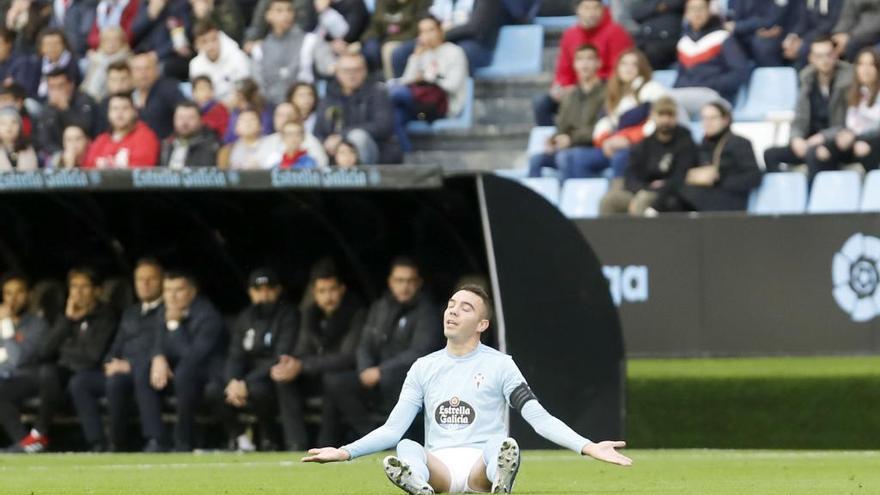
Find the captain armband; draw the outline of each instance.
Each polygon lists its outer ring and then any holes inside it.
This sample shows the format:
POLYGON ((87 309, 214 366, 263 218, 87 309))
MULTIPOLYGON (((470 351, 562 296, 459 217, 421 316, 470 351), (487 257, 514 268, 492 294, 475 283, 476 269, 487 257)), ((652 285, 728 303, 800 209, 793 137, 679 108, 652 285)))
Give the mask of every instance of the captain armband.
POLYGON ((520 412, 526 403, 532 400, 537 400, 537 398, 528 385, 524 381, 512 391, 510 395, 510 406, 520 412))

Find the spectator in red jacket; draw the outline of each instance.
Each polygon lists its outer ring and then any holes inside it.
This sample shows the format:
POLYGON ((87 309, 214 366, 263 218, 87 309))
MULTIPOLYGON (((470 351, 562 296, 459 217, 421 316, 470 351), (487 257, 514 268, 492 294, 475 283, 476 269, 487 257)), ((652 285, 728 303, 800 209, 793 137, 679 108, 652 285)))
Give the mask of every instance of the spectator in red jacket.
POLYGON ((633 46, 633 40, 624 28, 613 21, 609 9, 599 0, 579 0, 576 6, 577 23, 564 32, 561 40, 554 81, 548 94, 540 95, 534 100, 533 104, 536 124, 540 126, 554 126, 553 116, 558 110, 559 103, 564 95, 575 86, 577 79, 573 66, 574 53, 581 46, 588 43, 597 47, 602 64, 597 73, 602 80, 608 79, 612 73, 617 59, 622 52, 633 46))
POLYGON ((154 167, 158 162, 160 143, 155 133, 144 123, 138 119, 138 113, 131 96, 127 94, 115 94, 110 97, 108 111, 109 131, 98 136, 90 147, 83 165, 84 168, 109 168, 154 167))
POLYGON ((103 28, 110 26, 117 26, 123 29, 126 34, 128 42, 131 43, 133 37, 132 26, 139 9, 139 0, 101 0, 96 7, 95 15, 95 19, 87 38, 88 47, 93 50, 98 48, 100 43, 100 33, 103 28))

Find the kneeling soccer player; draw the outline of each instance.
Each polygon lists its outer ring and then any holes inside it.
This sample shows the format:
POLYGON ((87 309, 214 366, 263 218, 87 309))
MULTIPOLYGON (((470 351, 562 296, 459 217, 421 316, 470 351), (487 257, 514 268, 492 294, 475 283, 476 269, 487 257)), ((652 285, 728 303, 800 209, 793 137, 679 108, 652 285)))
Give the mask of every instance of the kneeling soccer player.
POLYGON ((344 461, 397 446, 397 456, 386 457, 383 463, 388 478, 409 494, 428 495, 437 492, 462 493, 477 492, 510 493, 520 464, 519 448, 515 440, 507 437, 504 412, 508 404, 517 410, 536 432, 559 445, 603 461, 628 466, 632 461, 614 449, 625 447, 625 442, 615 441, 591 442, 548 413, 535 397, 511 357, 480 343, 480 334, 488 328, 492 312, 489 298, 482 286, 462 286, 449 300, 444 315, 444 334, 447 339, 447 347, 417 360, 409 370, 398 401, 385 424, 353 443, 339 448, 311 449, 303 461, 320 463, 344 461), (409 440, 400 440, 424 403, 426 447, 409 440))

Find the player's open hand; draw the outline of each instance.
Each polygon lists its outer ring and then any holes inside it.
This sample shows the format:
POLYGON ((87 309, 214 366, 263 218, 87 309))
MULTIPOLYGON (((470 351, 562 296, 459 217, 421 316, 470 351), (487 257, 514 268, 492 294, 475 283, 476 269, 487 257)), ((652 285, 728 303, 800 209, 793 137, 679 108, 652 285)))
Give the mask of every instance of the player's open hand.
POLYGON ((622 441, 603 441, 598 443, 590 443, 583 448, 582 453, 602 461, 624 466, 628 466, 632 465, 632 460, 625 456, 615 450, 617 448, 626 448, 626 443, 622 441))
POLYGON ((330 447, 323 447, 325 448, 311 449, 308 452, 308 456, 302 458, 302 462, 313 462, 322 463, 346 461, 350 459, 350 454, 346 450, 330 447))

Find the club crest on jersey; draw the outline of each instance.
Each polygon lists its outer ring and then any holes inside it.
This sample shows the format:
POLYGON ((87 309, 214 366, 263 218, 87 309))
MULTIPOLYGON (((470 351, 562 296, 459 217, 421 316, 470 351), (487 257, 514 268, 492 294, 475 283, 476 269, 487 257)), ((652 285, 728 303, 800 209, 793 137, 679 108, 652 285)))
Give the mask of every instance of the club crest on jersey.
POLYGON ((473 378, 474 382, 476 388, 479 389, 481 385, 485 380, 485 376, 481 373, 478 372, 473 378))
POLYGON ((458 430, 466 428, 475 422, 475 409, 469 404, 461 400, 457 397, 453 397, 448 401, 442 402, 437 407, 435 411, 435 421, 441 427, 448 430, 458 430))

